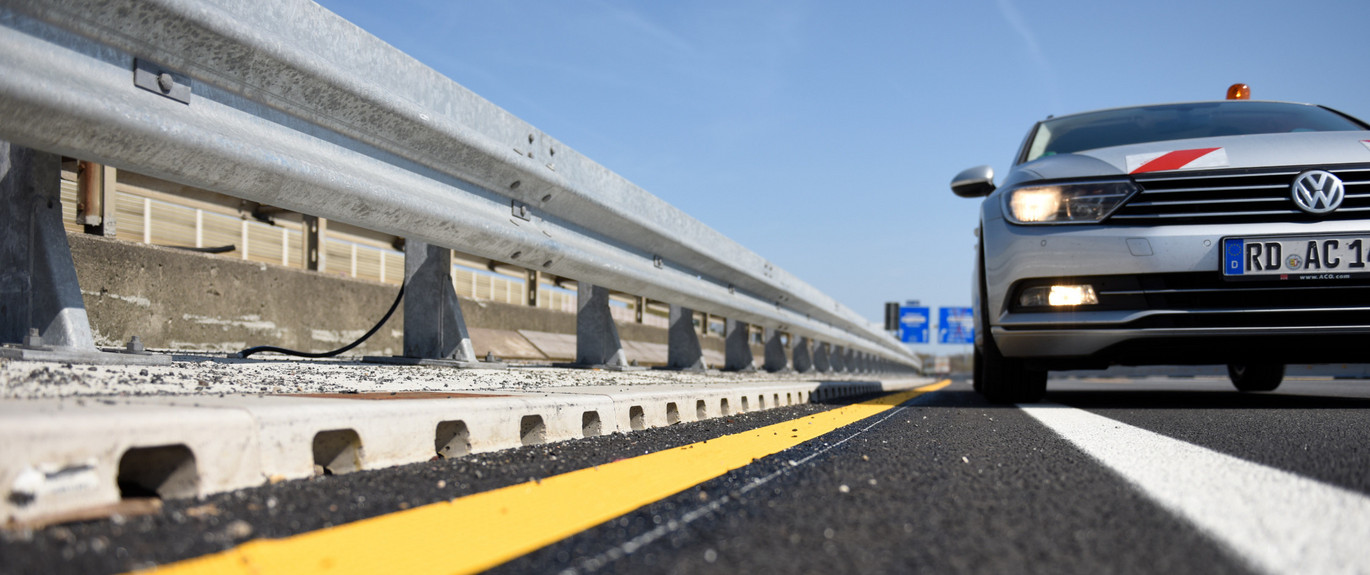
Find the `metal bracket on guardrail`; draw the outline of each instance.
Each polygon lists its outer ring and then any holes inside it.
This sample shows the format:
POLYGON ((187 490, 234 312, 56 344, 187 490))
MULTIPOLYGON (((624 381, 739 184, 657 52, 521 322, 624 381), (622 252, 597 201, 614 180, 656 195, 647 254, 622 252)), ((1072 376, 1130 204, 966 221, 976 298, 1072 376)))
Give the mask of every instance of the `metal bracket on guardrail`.
POLYGON ((60 156, 0 141, 0 344, 0 356, 14 359, 103 364, 170 364, 171 356, 147 354, 138 346, 129 345, 129 353, 104 352, 96 348, 62 220, 60 197, 60 156))
POLYGON ((498 362, 482 362, 476 355, 451 279, 452 259, 450 250, 411 238, 405 240, 404 355, 396 357, 368 356, 362 360, 374 363, 501 369, 508 366, 498 362))
POLYGON ((749 372, 756 371, 753 354, 750 343, 750 327, 748 323, 730 318, 726 318, 725 323, 726 338, 725 343, 725 371, 738 371, 749 372))
POLYGON ((134 84, 138 87, 188 105, 191 101, 192 91, 190 80, 187 76, 172 71, 155 63, 140 58, 134 60, 134 84))
POLYGON ((671 304, 669 313, 668 336, 668 364, 661 369, 689 371, 703 371, 707 369, 703 359, 702 349, 697 331, 693 324, 694 310, 679 305, 671 304))
POLYGON ((793 353, 793 367, 796 372, 805 373, 812 371, 814 368, 812 353, 812 345, 808 337, 801 336, 795 346, 793 353))
POLYGON ((772 373, 784 370, 789 367, 789 361, 786 351, 781 332, 772 328, 765 328, 763 335, 765 342, 765 350, 764 369, 772 373))

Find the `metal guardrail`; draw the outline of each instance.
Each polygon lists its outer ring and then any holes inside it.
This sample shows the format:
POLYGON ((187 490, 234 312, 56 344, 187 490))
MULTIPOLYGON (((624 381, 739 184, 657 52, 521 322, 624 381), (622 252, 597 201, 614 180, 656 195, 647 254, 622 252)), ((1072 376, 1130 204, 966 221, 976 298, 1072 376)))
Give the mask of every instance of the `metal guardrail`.
POLYGON ((0 8, 0 136, 21 145, 134 170, 181 183, 344 222, 551 273, 827 343, 860 355, 846 360, 917 368, 918 358, 873 323, 728 238, 327 10, 307 0, 159 0, 2 0, 0 8))

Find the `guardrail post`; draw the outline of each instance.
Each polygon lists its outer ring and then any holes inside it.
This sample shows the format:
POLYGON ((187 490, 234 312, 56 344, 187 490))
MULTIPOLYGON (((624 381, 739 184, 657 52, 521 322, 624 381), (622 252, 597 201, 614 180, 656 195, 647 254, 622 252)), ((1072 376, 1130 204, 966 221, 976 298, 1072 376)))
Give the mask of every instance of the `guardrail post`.
MULTIPOLYGON (((665 369, 697 371, 702 371, 706 369, 698 334, 693 325, 694 310, 677 305, 671 303, 669 314, 668 339, 668 361, 665 369)), ((703 319, 707 323, 707 313, 703 319)))
POLYGON ((609 309, 610 292, 607 288, 593 285, 585 281, 577 281, 577 361, 570 366, 618 370, 625 370, 629 368, 616 325, 609 309))
POLYGON ((805 336, 800 338, 793 351, 793 366, 796 371, 802 373, 811 372, 814 368, 812 348, 809 338, 805 336))
POLYGON ((634 297, 634 317, 635 323, 641 324, 644 323, 644 313, 647 300, 641 296, 634 297))
POLYGON ((96 348, 63 224, 60 197, 60 156, 0 141, 0 343, 13 344, 0 349, 0 356, 20 359, 96 363, 170 363, 170 356, 148 355, 136 337, 128 343, 129 354, 105 353, 96 348))
POLYGON ((725 344, 725 371, 744 371, 749 372, 756 371, 750 340, 750 327, 748 323, 729 318, 725 322, 726 339, 725 344))
POLYGON ((828 373, 832 371, 832 366, 830 361, 829 346, 828 342, 815 342, 813 356, 813 365, 815 370, 824 373, 828 373))
POLYGON ((46 346, 95 350, 94 344, 61 218, 60 193, 60 157, 0 141, 4 149, 0 173, 3 198, 0 215, 0 255, 3 259, 3 283, 0 288, 5 300, 0 315, 3 319, 3 341, 7 343, 23 343, 33 327, 39 329, 42 343, 46 346))
POLYGON ((404 346, 404 357, 395 358, 367 357, 365 360, 386 363, 410 363, 444 365, 459 367, 505 367, 501 365, 481 364, 476 356, 452 281, 452 250, 407 237, 405 245, 404 346))
POLYGON ((789 361, 786 351, 781 332, 773 328, 764 328, 765 350, 764 369, 772 373, 781 371, 789 367, 789 361))
POLYGON ((829 359, 830 367, 833 372, 849 372, 850 368, 847 363, 846 349, 842 346, 832 345, 829 359))

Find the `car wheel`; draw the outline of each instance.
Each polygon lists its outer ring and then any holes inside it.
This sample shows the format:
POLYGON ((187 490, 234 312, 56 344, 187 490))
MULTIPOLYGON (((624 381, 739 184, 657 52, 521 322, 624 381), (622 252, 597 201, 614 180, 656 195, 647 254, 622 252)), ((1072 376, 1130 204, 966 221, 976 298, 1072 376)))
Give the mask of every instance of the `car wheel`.
POLYGON ((981 351, 979 347, 973 348, 973 369, 972 386, 974 391, 978 393, 983 393, 983 360, 981 351))
POLYGON ((984 256, 982 251, 977 260, 981 270, 979 286, 979 302, 982 307, 981 322, 977 327, 981 330, 981 345, 974 348, 973 388, 992 403, 1029 403, 1039 401, 1045 392, 1048 372, 1040 370, 1028 370, 1021 359, 1005 358, 999 351, 992 337, 986 303, 988 295, 985 283, 984 256))
POLYGON ((986 333, 985 347, 980 356, 978 389, 988 401, 996 403, 1029 403, 1039 401, 1045 392, 1048 373, 1044 371, 1027 369, 1021 359, 1003 357, 993 342, 986 333))
POLYGON ((1286 367, 1282 364, 1228 364, 1227 368, 1229 376, 1234 386, 1241 392, 1271 391, 1277 388, 1282 381, 1286 367))

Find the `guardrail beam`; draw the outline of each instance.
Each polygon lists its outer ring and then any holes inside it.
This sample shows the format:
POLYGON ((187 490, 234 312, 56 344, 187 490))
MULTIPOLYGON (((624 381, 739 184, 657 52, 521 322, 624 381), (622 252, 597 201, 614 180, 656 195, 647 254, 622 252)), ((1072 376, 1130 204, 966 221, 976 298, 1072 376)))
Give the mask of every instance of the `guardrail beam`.
POLYGON ((0 3, 0 138, 338 222, 460 249, 484 258, 527 265, 542 272, 588 280, 613 289, 762 325, 785 325, 788 332, 875 353, 897 363, 918 364, 912 353, 848 308, 630 182, 309 0, 276 0, 268 12, 250 0, 17 0, 0 3), (139 84, 128 72, 151 61, 162 63, 173 87, 167 95, 139 84))

